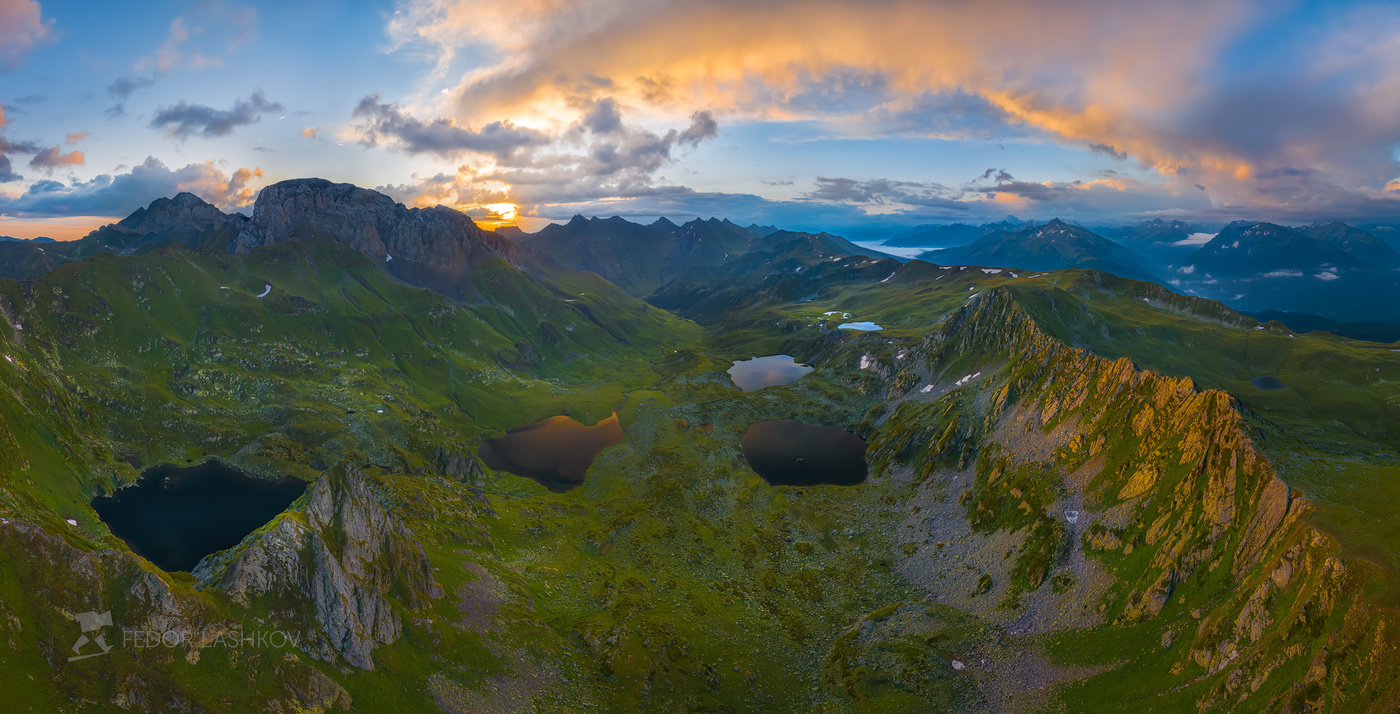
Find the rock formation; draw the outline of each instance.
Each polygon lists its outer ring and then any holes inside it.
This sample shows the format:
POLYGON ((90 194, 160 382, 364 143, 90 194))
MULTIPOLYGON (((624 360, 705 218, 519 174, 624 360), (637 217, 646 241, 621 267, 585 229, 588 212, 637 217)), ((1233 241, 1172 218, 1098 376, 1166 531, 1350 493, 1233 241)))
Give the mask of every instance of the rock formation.
POLYGON ((442 594, 420 542, 376 499, 359 469, 342 463, 325 474, 309 490, 304 511, 284 514, 267 530, 249 538, 238 547, 205 559, 193 572, 202 586, 219 588, 235 602, 247 607, 266 597, 282 627, 306 627, 307 642, 316 656, 329 661, 338 655, 357 668, 373 670, 371 652, 376 645, 393 643, 401 634, 401 623, 390 597, 401 599, 406 607, 416 610, 442 594))

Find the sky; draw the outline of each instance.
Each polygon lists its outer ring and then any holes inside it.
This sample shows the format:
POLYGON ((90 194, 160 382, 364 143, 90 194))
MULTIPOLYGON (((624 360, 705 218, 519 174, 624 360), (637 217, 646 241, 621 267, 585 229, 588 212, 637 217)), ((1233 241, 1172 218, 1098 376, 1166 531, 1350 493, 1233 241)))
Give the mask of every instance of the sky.
POLYGON ((450 204, 488 226, 517 224, 528 230, 575 215, 684 219, 715 216, 805 230, 1059 217, 1092 225, 1126 224, 1157 217, 1220 223, 1238 219, 1301 223, 1339 219, 1363 224, 1400 221, 1400 3, 1195 0, 1125 3, 1118 0, 975 0, 452 0, 109 3, 56 0, 0 0, 0 236, 76 238, 163 196, 189 190, 225 210, 250 213, 259 189, 278 180, 314 176, 376 188, 411 206, 450 204))

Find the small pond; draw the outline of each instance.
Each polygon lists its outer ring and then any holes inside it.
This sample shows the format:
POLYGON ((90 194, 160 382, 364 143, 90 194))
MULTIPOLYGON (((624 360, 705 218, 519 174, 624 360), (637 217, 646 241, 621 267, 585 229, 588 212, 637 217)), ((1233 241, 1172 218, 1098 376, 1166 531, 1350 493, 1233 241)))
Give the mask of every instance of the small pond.
POLYGON ((883 327, 873 322, 865 321, 857 322, 843 323, 838 325, 838 329, 844 329, 862 331, 878 331, 883 330, 883 327))
POLYGON ((772 386, 786 385, 813 371, 813 367, 794 362, 794 358, 788 355, 772 355, 745 360, 735 360, 728 372, 735 384, 743 391, 748 392, 772 386))
POLYGON ((561 493, 577 487, 583 483, 588 469, 602 450, 620 443, 623 433, 616 412, 591 428, 567 416, 555 416, 540 422, 510 429, 502 437, 485 439, 478 448, 478 455, 487 467, 532 479, 554 492, 561 493))
POLYGON ((1272 391, 1285 389, 1289 386, 1274 376, 1259 376, 1251 379, 1251 384, 1258 389, 1268 391, 1272 391))
POLYGON ((296 479, 264 479, 247 474, 218 461, 209 461, 192 467, 164 465, 145 470, 135 484, 93 499, 91 505, 101 520, 135 552, 166 571, 189 571, 206 555, 230 548, 283 511, 303 493, 308 484, 296 479))
POLYGON ((810 425, 791 420, 781 419, 753 423, 741 438, 742 451, 749 466, 771 485, 805 486, 822 484, 835 485, 854 485, 863 482, 867 475, 866 442, 855 434, 839 427, 810 425))

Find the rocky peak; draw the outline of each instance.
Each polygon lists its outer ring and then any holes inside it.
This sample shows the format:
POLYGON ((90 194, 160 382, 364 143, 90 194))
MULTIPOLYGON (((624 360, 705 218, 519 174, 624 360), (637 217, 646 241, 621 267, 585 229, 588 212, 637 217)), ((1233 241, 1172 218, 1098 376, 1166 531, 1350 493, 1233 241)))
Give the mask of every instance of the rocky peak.
POLYGON ((467 215, 444 206, 412 210, 377 191, 315 178, 283 181, 264 188, 255 203, 252 217, 234 241, 233 252, 246 253, 258 247, 291 239, 318 236, 342 240, 366 255, 385 261, 411 261, 458 279, 464 277, 477 262, 495 255, 512 261, 522 249, 498 234, 480 229, 467 215))

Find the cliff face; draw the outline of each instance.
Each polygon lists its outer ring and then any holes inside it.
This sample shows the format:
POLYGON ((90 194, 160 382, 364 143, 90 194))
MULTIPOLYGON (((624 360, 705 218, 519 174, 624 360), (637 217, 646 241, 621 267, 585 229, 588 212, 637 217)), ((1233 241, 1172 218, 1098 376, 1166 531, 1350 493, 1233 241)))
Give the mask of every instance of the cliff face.
POLYGON ((965 304, 901 368, 884 379, 897 406, 870 444, 880 471, 911 469, 923 484, 899 535, 906 555, 900 571, 932 593, 1020 632, 1042 632, 1100 624, 1160 632, 1164 649, 1178 643, 1170 674, 1180 684, 1213 683, 1196 704, 1202 710, 1226 710, 1244 706, 1296 711, 1323 703, 1396 700, 1386 657, 1395 645, 1389 614, 1368 606, 1360 593, 1375 577, 1372 567, 1340 561, 1337 542, 1305 521, 1311 504, 1293 494, 1256 446, 1252 431, 1232 397, 1216 390, 1198 391, 1191 381, 1138 370, 1128 359, 1108 360, 1065 345, 1042 331, 1010 294, 994 290, 965 304), (960 383, 935 401, 921 400, 919 385, 931 380, 935 387, 981 371, 980 380, 960 383))
POLYGON ((407 608, 416 609, 442 594, 422 547, 408 529, 386 511, 369 488, 364 476, 353 466, 340 465, 323 476, 311 487, 304 512, 284 514, 269 530, 248 539, 237 548, 205 559, 193 572, 201 586, 218 588, 245 608, 267 600, 275 616, 286 626, 305 627, 313 654, 331 661, 338 655, 356 667, 373 671, 372 651, 377 645, 393 643, 401 634, 401 623, 391 598, 399 598, 407 608))
MULTIPOLYGON (((135 711, 203 712, 226 706, 217 693, 172 681, 169 672, 193 670, 209 653, 217 664, 229 642, 242 639, 246 625, 224 617, 220 607, 186 587, 172 584, 130 553, 113 549, 87 550, 71 544, 63 534, 7 517, 0 517, 0 590, 26 593, 26 599, 0 598, 0 639, 13 653, 35 653, 50 674, 45 691, 55 697, 36 708, 55 711, 71 707, 76 702, 135 711), (84 629, 83 614, 109 615, 111 622, 99 621, 97 629, 84 629)), ((285 649, 269 649, 264 653, 248 650, 236 669, 251 667, 274 673, 278 683, 247 703, 259 711, 309 711, 350 710, 353 698, 339 684, 285 649)), ((0 679, 5 691, 33 705, 34 679, 9 670, 0 679)), ((222 676, 229 676, 228 664, 223 664, 222 676)))
POLYGON ((337 184, 321 179, 295 179, 274 184, 262 189, 254 206, 252 218, 228 247, 230 252, 246 253, 258 247, 300 237, 327 237, 342 240, 364 254, 383 263, 384 270, 409 283, 459 297, 471 297, 470 281, 472 268, 491 257, 501 258, 520 268, 534 259, 532 252, 490 231, 481 230, 468 216, 447 207, 409 209, 383 194, 349 184, 337 184))

